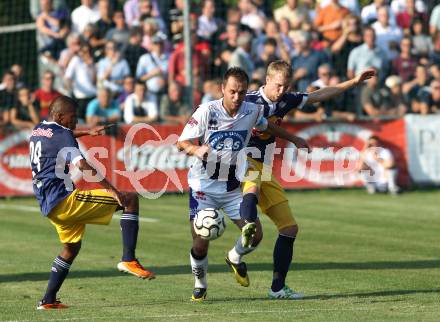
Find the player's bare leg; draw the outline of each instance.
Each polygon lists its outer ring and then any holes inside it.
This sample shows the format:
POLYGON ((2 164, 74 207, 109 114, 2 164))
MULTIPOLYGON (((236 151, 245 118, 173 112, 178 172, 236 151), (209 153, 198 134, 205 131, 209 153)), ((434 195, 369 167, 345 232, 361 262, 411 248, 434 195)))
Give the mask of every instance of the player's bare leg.
POLYGON ((59 255, 55 259, 52 265, 51 272, 46 292, 43 298, 37 307, 38 310, 59 309, 68 308, 68 306, 64 304, 57 300, 56 296, 63 283, 69 272, 70 267, 80 250, 81 246, 81 241, 76 243, 67 243, 63 244, 63 249, 59 255))
POLYGON ((197 302, 202 301, 206 298, 207 292, 207 280, 208 258, 209 241, 202 238, 195 233, 193 225, 193 221, 190 221, 191 231, 193 240, 193 244, 190 253, 190 259, 192 271, 195 280, 195 284, 194 289, 191 300, 197 302))
POLYGON ((139 226, 139 202, 138 195, 134 193, 123 193, 124 201, 124 206, 123 213, 121 216, 120 223, 122 235, 123 247, 123 253, 121 261, 117 266, 118 270, 122 272, 131 274, 140 278, 150 280, 155 278, 155 274, 147 270, 141 265, 135 255, 135 251, 137 242, 139 226))
MULTIPOLYGON (((261 241, 263 237, 262 227, 259 219, 257 218, 255 222, 254 222, 256 229, 252 239, 252 243, 247 247, 243 247, 243 236, 239 237, 235 245, 228 253, 225 259, 227 264, 230 266, 238 283, 244 287, 248 287, 250 283, 249 280, 246 263, 241 260, 243 256, 250 253, 255 250, 258 245, 261 241)), ((239 229, 243 231, 243 229, 247 224, 244 220, 232 220, 237 225, 239 229)))

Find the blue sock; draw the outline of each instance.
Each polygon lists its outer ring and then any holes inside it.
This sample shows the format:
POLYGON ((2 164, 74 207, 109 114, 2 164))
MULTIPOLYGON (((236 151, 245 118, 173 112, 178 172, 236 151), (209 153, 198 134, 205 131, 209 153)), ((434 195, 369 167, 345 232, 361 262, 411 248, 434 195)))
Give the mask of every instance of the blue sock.
POLYGON ((56 299, 56 295, 65 279, 68 274, 71 264, 61 257, 57 256, 54 261, 51 268, 51 272, 46 292, 42 300, 46 303, 54 303, 56 299))
POLYGON ((282 289, 285 285, 285 279, 292 261, 293 253, 293 249, 295 237, 286 236, 280 234, 275 244, 273 256, 274 265, 272 286, 271 287, 272 291, 276 292, 282 289))
POLYGON ((122 261, 132 261, 136 259, 135 252, 137 241, 139 227, 138 220, 138 213, 123 213, 121 216, 120 223, 122 234, 123 248, 123 252, 122 261))
POLYGON ((255 222, 257 218, 257 207, 258 201, 257 196, 253 193, 248 193, 243 196, 243 197, 242 201, 240 205, 240 214, 241 218, 247 222, 255 222))

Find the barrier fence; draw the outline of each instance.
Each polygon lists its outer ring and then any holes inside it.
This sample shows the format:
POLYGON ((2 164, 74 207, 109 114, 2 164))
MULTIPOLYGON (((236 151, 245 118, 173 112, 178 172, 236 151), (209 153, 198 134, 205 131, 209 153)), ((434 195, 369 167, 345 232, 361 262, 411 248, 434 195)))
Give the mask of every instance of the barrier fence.
MULTIPOLYGON (((276 146, 281 151, 274 155, 272 171, 275 176, 286 189, 296 189, 330 187, 352 187, 361 185, 360 177, 354 169, 355 162, 367 139, 372 135, 378 136, 393 153, 399 171, 398 184, 407 187, 413 183, 422 184, 440 184, 440 133, 440 116, 434 115, 425 116, 407 115, 404 119, 357 122, 313 123, 284 124, 286 129, 306 139, 314 150, 302 161, 291 145, 278 139, 276 146)), ((81 151, 104 172, 108 179, 120 189, 128 191, 149 192, 175 192, 188 190, 186 178, 188 169, 193 162, 192 158, 178 152, 174 144, 182 130, 182 126, 163 125, 145 126, 141 128, 137 126, 121 125, 112 134, 95 137, 83 137, 79 139, 81 151)), ((23 130, 0 135, 0 196, 15 196, 32 195, 32 177, 29 165, 28 148, 29 131, 23 130)), ((93 183, 85 182, 78 171, 73 171, 73 179, 79 188, 93 188, 98 186, 93 183)))

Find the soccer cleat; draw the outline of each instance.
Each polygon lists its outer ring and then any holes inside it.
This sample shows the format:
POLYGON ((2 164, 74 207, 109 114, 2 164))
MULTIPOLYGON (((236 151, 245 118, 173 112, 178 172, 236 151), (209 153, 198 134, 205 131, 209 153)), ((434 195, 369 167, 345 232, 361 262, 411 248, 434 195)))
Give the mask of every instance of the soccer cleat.
POLYGON ((119 271, 126 273, 128 273, 143 279, 148 279, 150 280, 155 278, 155 274, 154 273, 147 270, 141 265, 137 259, 134 260, 129 262, 125 262, 123 261, 117 264, 117 267, 119 271))
POLYGON ((207 289, 205 288, 195 288, 192 295, 191 300, 191 301, 196 302, 201 302, 205 300, 207 295, 207 289))
POLYGON ((64 309, 68 308, 68 306, 64 304, 63 304, 58 300, 57 300, 53 303, 44 303, 44 301, 42 300, 38 303, 37 310, 41 310, 60 309, 64 309))
POLYGON ((252 222, 249 223, 245 223, 247 224, 242 227, 242 240, 241 238, 242 245, 244 248, 248 248, 251 247, 253 240, 254 235, 255 237, 256 229, 256 224, 252 222))
POLYGON ((241 285, 247 288, 250 284, 249 278, 247 272, 247 267, 245 263, 243 262, 237 264, 233 263, 229 260, 228 256, 226 256, 225 260, 228 265, 232 268, 236 281, 241 285))
POLYGON ((298 300, 303 298, 304 296, 303 294, 295 292, 287 286, 284 286, 281 290, 276 292, 272 291, 272 289, 269 290, 268 297, 271 299, 281 299, 298 300))

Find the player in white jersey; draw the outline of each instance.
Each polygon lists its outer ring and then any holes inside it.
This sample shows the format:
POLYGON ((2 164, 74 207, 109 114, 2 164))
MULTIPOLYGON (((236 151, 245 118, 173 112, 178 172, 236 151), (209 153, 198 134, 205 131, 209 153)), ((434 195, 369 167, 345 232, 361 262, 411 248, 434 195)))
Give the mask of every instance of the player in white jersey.
MULTIPOLYGON (((246 73, 240 68, 234 67, 229 69, 225 74, 222 87, 224 98, 203 104, 195 111, 185 127, 177 143, 179 150, 183 150, 189 155, 193 155, 197 157, 188 174, 188 181, 190 188, 190 214, 191 228, 194 216, 201 210, 207 208, 222 209, 241 230, 245 223, 240 216, 240 204, 242 200, 239 177, 242 164, 237 162, 241 160, 245 163, 246 158, 243 149, 247 147, 253 127, 260 131, 267 131, 274 135, 290 141, 301 148, 307 147, 305 141, 291 134, 274 124, 269 124, 263 115, 262 106, 251 103, 243 102, 247 92, 249 79, 246 73), (192 141, 198 139, 202 145, 196 145, 192 141)), ((208 264, 207 254, 209 245, 209 241, 199 238, 192 228, 193 244, 190 255, 192 270, 195 277, 195 286, 191 300, 198 301, 205 299, 207 287, 206 275, 208 264)), ((256 225, 260 228, 253 239, 252 247, 244 248, 240 237, 236 244, 235 249, 238 254, 243 255, 252 251, 262 239, 261 224, 257 218, 256 225)), ((247 274, 237 277, 242 279, 239 283, 245 286, 249 285, 247 274)), ((246 169, 243 165, 243 174, 246 169)), ((240 270, 238 265, 235 269, 240 270)))

